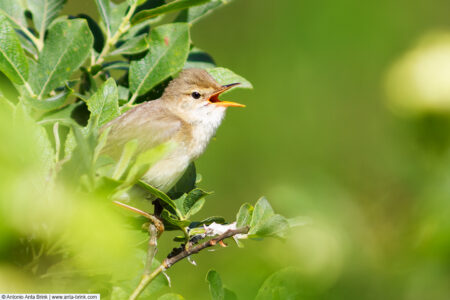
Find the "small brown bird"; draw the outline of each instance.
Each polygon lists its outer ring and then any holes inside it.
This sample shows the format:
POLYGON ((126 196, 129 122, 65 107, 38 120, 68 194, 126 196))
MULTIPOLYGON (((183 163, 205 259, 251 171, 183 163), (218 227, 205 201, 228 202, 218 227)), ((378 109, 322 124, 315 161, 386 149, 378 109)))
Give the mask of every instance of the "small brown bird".
POLYGON ((202 69, 184 69, 177 78, 172 80, 159 99, 140 104, 105 125, 103 129, 111 127, 106 145, 103 152, 118 160, 125 144, 129 141, 134 139, 138 141, 138 153, 144 152, 152 148, 167 142, 174 142, 174 148, 164 157, 153 165, 141 179, 164 192, 168 192, 183 174, 190 163, 199 157, 204 151, 207 145, 221 123, 227 107, 246 107, 238 103, 219 100, 217 96, 240 83, 233 83, 223 86, 217 83, 208 72, 202 69))

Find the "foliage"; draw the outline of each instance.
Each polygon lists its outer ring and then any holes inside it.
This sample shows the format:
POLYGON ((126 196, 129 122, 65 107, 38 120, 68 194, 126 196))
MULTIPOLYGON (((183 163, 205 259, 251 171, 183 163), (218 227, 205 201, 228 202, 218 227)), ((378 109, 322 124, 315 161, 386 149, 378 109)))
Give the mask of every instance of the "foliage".
MULTIPOLYGON (((51 291, 62 292, 66 291, 99 292, 107 299, 122 299, 129 296, 138 284, 144 268, 157 269, 160 264, 154 259, 152 265, 145 267, 146 233, 140 228, 149 229, 142 217, 112 207, 112 200, 133 204, 146 203, 140 215, 148 216, 150 203, 143 196, 150 193, 157 197, 161 212, 156 216, 162 219, 166 231, 172 230, 181 233, 175 239, 174 253, 186 250, 205 238, 218 236, 232 229, 245 229, 248 233, 233 236, 240 247, 242 239, 283 238, 290 225, 289 220, 275 213, 267 200, 262 197, 255 205, 243 204, 235 220, 227 223, 223 217, 213 216, 198 220, 193 217, 204 207, 209 193, 198 187, 199 177, 193 164, 172 190, 166 194, 139 180, 147 170, 173 147, 168 142, 139 155, 135 153, 139 140, 128 141, 117 162, 102 154, 109 132, 101 127, 137 103, 157 98, 169 80, 185 67, 204 67, 221 84, 239 81, 242 88, 252 88, 248 81, 228 69, 216 66, 207 54, 193 46, 190 36, 190 25, 226 2, 217 0, 178 0, 154 6, 154 1, 130 0, 117 4, 109 0, 96 0, 100 18, 99 25, 89 16, 70 17, 58 15, 64 4, 64 0, 1 0, 0 5, 0 70, 8 79, 8 86, 13 88, 15 97, 1 97, 1 139, 9 142, 9 148, 0 153, 0 159, 5 163, 0 176, 5 179, 0 186, 1 198, 0 245, 8 245, 2 249, 0 260, 19 266, 10 272, 19 272, 19 279, 9 286, 13 291, 36 290, 38 281, 51 291), (177 11, 176 22, 168 23, 160 16, 177 11), (22 280, 26 273, 30 281, 22 280)), ((213 299, 230 299, 232 293, 222 287, 217 273, 209 272, 208 279, 213 299)), ((144 294, 148 296, 160 293, 168 284, 162 275, 152 279, 144 294)), ((158 299, 183 299, 180 295, 168 293, 158 299)))

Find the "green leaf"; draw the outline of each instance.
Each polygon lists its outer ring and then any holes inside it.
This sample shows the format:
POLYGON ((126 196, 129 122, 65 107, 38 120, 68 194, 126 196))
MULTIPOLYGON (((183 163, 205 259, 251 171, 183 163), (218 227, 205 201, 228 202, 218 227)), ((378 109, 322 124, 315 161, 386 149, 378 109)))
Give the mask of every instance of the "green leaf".
POLYGON ((211 269, 212 270, 209 270, 206 277, 206 281, 209 283, 209 287, 210 295, 212 300, 224 300, 225 294, 222 282, 220 276, 215 270, 211 269))
POLYGON ((196 188, 188 193, 183 202, 183 209, 188 215, 192 215, 196 212, 195 211, 191 212, 192 207, 193 208, 195 204, 206 196, 210 194, 210 193, 204 191, 198 188, 196 188))
POLYGON ((236 223, 237 221, 236 227, 239 228, 246 226, 249 226, 252 219, 253 207, 253 206, 248 203, 244 203, 240 208, 240 209, 236 217, 236 223))
POLYGON ((123 86, 118 85, 120 86, 118 86, 118 91, 119 101, 122 100, 127 101, 129 96, 129 89, 123 86))
POLYGON ((269 217, 269 218, 264 221, 259 223, 255 226, 250 229, 249 233, 249 237, 261 238, 268 237, 274 237, 285 238, 287 232, 290 227, 287 219, 280 215, 276 214, 269 217))
POLYGON ((111 127, 108 127, 101 133, 98 139, 98 142, 95 148, 94 152, 93 163, 94 161, 94 165, 98 159, 100 155, 102 150, 106 144, 108 135, 111 129, 111 127))
POLYGON ((186 215, 187 220, 188 219, 192 216, 199 212, 202 208, 204 205, 206 201, 204 197, 196 202, 195 203, 186 215))
POLYGON ((39 126, 35 129, 37 129, 37 136, 36 143, 37 147, 41 150, 38 157, 40 164, 44 170, 44 174, 47 175, 51 171, 55 164, 58 158, 55 158, 55 152, 51 144, 46 131, 43 126, 39 126))
POLYGON ((138 155, 135 162, 130 169, 130 170, 125 181, 126 184, 130 184, 134 185, 140 178, 142 178, 152 165, 154 164, 167 154, 167 153, 173 149, 173 144, 170 142, 166 142, 150 149, 138 155))
POLYGON ((129 79, 130 83, 130 89, 133 94, 132 99, 149 91, 155 86, 170 76, 181 70, 187 58, 189 50, 189 28, 188 24, 182 23, 176 23, 159 26, 150 32, 149 47, 151 50, 142 60, 131 62, 129 79))
POLYGON ((63 91, 56 95, 45 99, 40 100, 33 97, 28 96, 24 96, 23 98, 28 104, 37 109, 42 110, 49 111, 57 109, 61 107, 66 101, 69 95, 73 94, 73 90, 67 87, 63 91))
POLYGON ((32 57, 37 58, 38 56, 38 51, 34 43, 27 37, 19 31, 17 32, 22 48, 26 51, 31 54, 32 57))
POLYGON ((128 71, 129 69, 129 63, 124 61, 110 61, 112 62, 107 62, 103 64, 102 63, 103 70, 121 70, 128 71))
POLYGON ((110 19, 111 15, 111 11, 110 0, 95 0, 95 2, 97 6, 98 11, 104 24, 105 28, 107 32, 107 37, 111 37, 111 21, 110 19))
POLYGON ((25 11, 22 1, 16 0, 1 0, 0 3, 0 13, 4 14, 15 26, 24 27, 26 27, 26 23, 24 11, 25 11))
MULTIPOLYGON (((91 176, 93 156, 95 147, 97 143, 96 137, 92 134, 85 134, 83 129, 77 125, 73 125, 71 128, 73 133, 73 137, 70 142, 70 147, 73 147, 76 140, 76 145, 72 151, 65 149, 65 154, 70 153, 70 160, 64 164, 60 173, 62 177, 70 181, 77 181, 82 175, 86 175, 91 176)), ((66 147, 68 146, 69 140, 69 135, 66 141, 66 147)))
POLYGON ((138 144, 138 141, 134 139, 135 140, 128 141, 125 145, 124 147, 120 158, 113 173, 112 178, 116 180, 119 180, 128 168, 137 148, 138 144))
POLYGON ((224 300, 237 300, 237 297, 235 293, 227 288, 224 288, 224 300))
POLYGON ((261 197, 257 202, 254 207, 252 215, 252 219, 250 223, 250 230, 251 230, 259 224, 265 221, 275 214, 271 206, 265 197, 261 197))
POLYGON ((93 38, 86 21, 79 19, 73 20, 62 20, 55 23, 50 27, 47 39, 43 49, 39 56, 37 65, 33 71, 33 75, 30 80, 34 92, 41 98, 57 87, 62 85, 69 77, 73 72, 77 70, 89 55, 93 42, 93 38))
POLYGON ((165 294, 159 297, 158 300, 183 300, 186 299, 182 296, 178 294, 172 293, 167 293, 169 294, 165 294))
POLYGON ((257 294, 255 300, 262 300, 285 299, 299 299, 301 287, 301 284, 299 272, 294 268, 290 267, 276 272, 268 277, 264 282, 257 294))
POLYGON ((243 77, 236 74, 230 70, 225 68, 220 67, 216 67, 218 68, 207 69, 208 73, 220 84, 224 85, 237 82, 241 84, 240 85, 236 87, 241 88, 252 89, 253 87, 251 83, 243 77))
POLYGON ((87 100, 87 105, 91 115, 89 122, 93 122, 93 120, 96 120, 95 125, 96 127, 100 127, 112 120, 120 115, 119 107, 118 102, 118 91, 115 80, 113 78, 109 78, 98 91, 87 100))
POLYGON ((155 188, 141 180, 139 180, 138 183, 140 186, 144 188, 153 195, 160 199, 163 203, 164 204, 168 205, 175 213, 176 209, 176 206, 172 199, 169 197, 163 192, 155 188))
POLYGON ((109 56, 120 55, 128 55, 137 54, 143 52, 147 50, 149 45, 147 40, 146 38, 147 34, 143 34, 136 37, 134 37, 128 40, 115 50, 110 53, 109 56))
MULTIPOLYGON (((128 299, 140 282, 142 278, 142 274, 140 272, 130 280, 123 280, 112 282, 113 286, 111 296, 111 300, 121 300, 128 299)), ((146 287, 138 299, 156 299, 156 295, 163 289, 168 286, 168 282, 166 278, 163 274, 160 274, 146 287)), ((146 260, 144 251, 139 251, 138 255, 136 255, 141 263, 139 267, 144 269, 145 262, 146 260)), ((151 269, 154 270, 161 264, 157 259, 153 259, 151 269)))
POLYGON ((64 147, 64 160, 68 160, 72 157, 71 156, 77 145, 77 144, 74 132, 72 128, 71 128, 66 138, 65 144, 64 147))
POLYGON ((192 6, 200 5, 211 0, 176 0, 169 3, 152 9, 144 10, 138 13, 134 16, 132 20, 132 24, 136 24, 159 15, 188 8, 192 6))
POLYGON ((28 77, 28 64, 27 59, 21 46, 18 38, 15 33, 13 28, 7 20, 5 16, 0 15, 0 71, 4 73, 12 82, 21 85, 25 84, 28 77))
POLYGON ((76 124, 75 120, 71 118, 73 112, 76 108, 82 104, 82 102, 77 102, 69 105, 63 107, 63 108, 50 112, 46 114, 41 118, 41 122, 44 123, 50 123, 59 122, 65 125, 71 126, 70 125, 76 124))
POLYGON ((128 5, 126 1, 124 1, 119 4, 115 4, 114 2, 110 2, 110 10, 111 12, 109 16, 109 24, 110 28, 111 36, 115 34, 118 31, 121 24, 124 16, 125 16, 128 9, 128 5))
POLYGON ((173 199, 176 199, 180 197, 184 194, 187 193, 195 188, 196 180, 196 171, 195 164, 191 163, 188 167, 183 175, 172 188, 168 193, 168 196, 173 199))
POLYGON ((13 103, 12 103, 1 95, 0 96, 0 111, 3 112, 8 112, 8 114, 13 114, 15 107, 13 103))
POLYGON ((220 216, 211 216, 199 222, 192 222, 190 226, 191 227, 193 228, 198 227, 204 225, 209 225, 213 223, 214 222, 218 224, 223 224, 226 222, 224 218, 220 216))
POLYGON ((211 69, 216 67, 215 63, 212 57, 207 53, 202 50, 197 48, 193 48, 190 52, 186 63, 184 67, 185 68, 194 68, 211 69))
POLYGON ((58 15, 62 8, 66 0, 27 0, 29 10, 30 10, 33 16, 33 22, 37 31, 42 35, 44 35, 46 29, 50 24, 58 15))
POLYGON ((105 42, 105 38, 102 30, 95 20, 88 15, 84 14, 80 14, 76 16, 79 18, 82 18, 86 20, 93 36, 94 37, 94 41, 93 48, 94 48, 96 52, 100 53, 102 50, 104 46, 105 42))
POLYGON ((196 22, 201 19, 201 18, 206 16, 221 6, 230 2, 229 0, 213 0, 209 2, 202 5, 197 6, 186 9, 182 11, 176 19, 175 21, 180 22, 187 22, 192 24, 196 22))
POLYGON ((174 214, 165 209, 164 208, 161 214, 161 217, 164 221, 164 223, 180 229, 184 231, 186 227, 188 227, 189 226, 191 222, 187 220, 181 220, 174 214))

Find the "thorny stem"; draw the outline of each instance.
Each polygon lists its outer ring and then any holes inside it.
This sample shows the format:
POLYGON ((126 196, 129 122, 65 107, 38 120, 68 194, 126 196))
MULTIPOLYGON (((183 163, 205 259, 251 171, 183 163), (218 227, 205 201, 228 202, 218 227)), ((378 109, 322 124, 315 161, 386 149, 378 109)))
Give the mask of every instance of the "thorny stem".
POLYGON ((139 1, 135 1, 135 3, 131 5, 126 16, 123 18, 121 23, 116 33, 111 37, 108 36, 107 41, 105 45, 94 64, 95 65, 102 63, 104 60, 104 56, 105 56, 109 53, 111 46, 112 46, 117 43, 117 42, 121 35, 129 29, 130 25, 130 20, 135 11, 137 7, 137 2, 139 1))
POLYGON ((193 254, 195 254, 205 249, 213 246, 227 238, 232 237, 238 234, 246 234, 249 230, 249 226, 236 229, 231 229, 220 235, 215 238, 209 240, 197 245, 184 250, 178 254, 172 257, 165 259, 152 273, 143 275, 141 280, 139 284, 133 292, 129 299, 130 300, 136 300, 139 296, 150 283, 162 272, 168 269, 176 263, 181 260, 193 254))

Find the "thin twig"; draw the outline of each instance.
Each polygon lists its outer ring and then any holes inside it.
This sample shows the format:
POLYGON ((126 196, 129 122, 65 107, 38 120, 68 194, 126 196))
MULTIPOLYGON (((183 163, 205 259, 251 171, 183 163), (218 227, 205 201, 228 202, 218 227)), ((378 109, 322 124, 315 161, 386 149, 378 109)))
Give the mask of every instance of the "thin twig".
POLYGON ((158 232, 158 238, 164 230, 164 226, 161 220, 154 216, 137 208, 128 205, 118 201, 113 201, 114 204, 121 207, 136 213, 147 218, 148 219, 155 225, 158 232))
POLYGON ((232 237, 238 234, 246 234, 249 230, 249 226, 236 229, 231 229, 220 235, 203 243, 197 245, 184 250, 178 254, 172 257, 165 259, 158 268, 155 269, 152 273, 143 275, 141 280, 139 284, 130 297, 129 300, 136 300, 139 296, 150 283, 162 272, 168 269, 176 263, 181 260, 193 254, 195 254, 205 249, 213 246, 227 238, 232 237))

